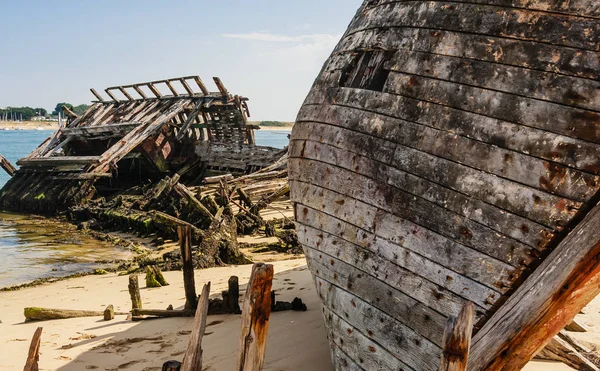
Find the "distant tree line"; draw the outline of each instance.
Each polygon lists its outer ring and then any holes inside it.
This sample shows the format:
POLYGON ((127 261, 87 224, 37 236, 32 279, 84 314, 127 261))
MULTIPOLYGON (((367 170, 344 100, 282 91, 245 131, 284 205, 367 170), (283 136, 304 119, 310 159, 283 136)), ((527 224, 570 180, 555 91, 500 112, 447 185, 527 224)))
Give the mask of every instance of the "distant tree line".
POLYGON ((60 103, 57 103, 56 107, 52 113, 53 116, 57 116, 59 112, 61 112, 63 106, 66 106, 76 114, 79 115, 83 114, 89 107, 89 105, 83 104, 77 106, 73 106, 72 104, 64 102, 60 103))
POLYGON ((49 118, 58 116, 58 112, 62 111, 62 106, 65 105, 75 113, 79 115, 83 114, 89 107, 89 105, 83 104, 75 106, 69 103, 64 102, 56 104, 54 111, 49 114, 47 110, 43 108, 33 108, 28 106, 22 107, 12 107, 0 108, 0 120, 20 120, 27 121, 40 116, 49 118))
POLYGON ((0 115, 1 119, 16 120, 29 120, 36 116, 47 116, 47 110, 43 108, 33 108, 28 106, 26 107, 7 107, 3 109, 0 109, 0 115))

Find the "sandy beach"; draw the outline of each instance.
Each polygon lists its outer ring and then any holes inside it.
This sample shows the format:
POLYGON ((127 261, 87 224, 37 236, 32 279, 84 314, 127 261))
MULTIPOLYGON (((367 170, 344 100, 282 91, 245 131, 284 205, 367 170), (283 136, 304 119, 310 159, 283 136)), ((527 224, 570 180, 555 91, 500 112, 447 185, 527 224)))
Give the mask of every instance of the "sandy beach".
MULTIPOLYGON (((137 322, 128 321, 123 314, 109 322, 96 317, 24 323, 23 308, 29 306, 71 309, 102 310, 111 303, 117 311, 128 311, 131 304, 127 288, 128 276, 108 275, 82 277, 13 292, 0 292, 0 343, 3 350, 0 354, 0 370, 17 370, 23 366, 32 334, 39 325, 43 327, 40 362, 40 370, 56 370, 69 371, 94 369, 103 370, 159 370, 163 362, 173 359, 180 360, 187 346, 192 318, 157 319, 137 322)), ((315 292, 312 279, 303 259, 274 262, 275 276, 273 288, 277 291, 277 299, 289 301, 298 296, 309 306, 307 312, 279 312, 271 314, 265 370, 291 370, 332 371, 326 335, 321 316, 320 302, 315 292)), ((203 345, 206 370, 233 370, 236 364, 240 325, 240 315, 209 316, 203 345)), ((177 309, 183 307, 184 299, 182 272, 173 271, 164 273, 171 286, 159 288, 141 288, 141 294, 144 307, 162 309, 171 304, 177 309)), ((212 284, 212 295, 218 295, 227 285, 230 275, 239 275, 241 285, 247 283, 251 269, 251 265, 243 265, 197 270, 195 275, 197 289, 210 280, 212 284)), ((595 300, 578 319, 590 328, 590 332, 581 334, 590 343, 599 340, 593 326, 597 323, 600 300, 595 300)), ((533 361, 524 369, 530 371, 571 370, 566 366, 556 363, 533 361)))
POLYGON ((18 122, 12 121, 0 121, 0 130, 58 130, 58 122, 29 121, 18 122))

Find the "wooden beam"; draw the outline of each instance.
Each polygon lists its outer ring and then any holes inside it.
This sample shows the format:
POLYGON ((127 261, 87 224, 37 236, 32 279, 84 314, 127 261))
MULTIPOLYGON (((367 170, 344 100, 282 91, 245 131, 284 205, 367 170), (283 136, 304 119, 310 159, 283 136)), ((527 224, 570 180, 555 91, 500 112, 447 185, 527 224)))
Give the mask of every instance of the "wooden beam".
POLYGON ((442 340, 442 356, 439 371, 465 371, 467 367, 469 353, 475 312, 475 307, 473 303, 467 302, 462 308, 457 317, 449 317, 445 328, 442 340))
POLYGON ((184 289, 186 298, 185 309, 188 310, 196 310, 198 303, 196 293, 195 285, 194 268, 192 256, 192 233, 190 227, 178 227, 178 231, 183 267, 184 289))
POLYGON ((519 370, 537 353, 563 328, 568 325, 584 306, 600 293, 600 236, 597 232, 600 227, 600 205, 596 205, 574 229, 558 245, 543 262, 507 300, 504 304, 485 324, 474 337, 468 370, 479 371, 519 370))
POLYGON ((184 356, 183 362, 181 367, 181 371, 198 371, 202 370, 202 355, 203 351, 201 346, 202 340, 206 327, 206 320, 208 312, 210 289, 210 281, 203 288, 201 294, 199 303, 196 312, 189 343, 187 350, 184 356))
POLYGON ((171 81, 167 80, 165 80, 165 83, 170 90, 173 94, 173 96, 179 96, 179 94, 172 84, 171 85, 171 81))
MULTIPOLYGON (((126 134, 141 124, 142 123, 136 122, 124 122, 117 124, 111 124, 99 126, 93 126, 89 127, 87 126, 72 128, 67 128, 60 130, 64 136, 83 136, 88 137, 110 133, 115 134, 126 134)), ((44 157, 48 157, 47 153, 44 157)))
POLYGON ((119 89, 124 96, 129 100, 132 101, 134 100, 130 94, 126 91, 124 87, 119 87, 119 89))
POLYGON ((223 98, 227 99, 229 96, 229 94, 227 90, 222 82, 219 77, 213 77, 213 79, 217 87, 223 98))
POLYGON ((194 80, 204 95, 209 95, 209 91, 208 90, 200 78, 201 77, 195 76, 194 75, 194 80))
POLYGON ((119 102, 120 100, 113 95, 110 91, 110 88, 106 88, 108 89, 105 89, 106 94, 109 95, 110 98, 115 102, 119 102))
POLYGON ((16 162, 21 166, 50 166, 78 164, 95 164, 99 162, 101 156, 55 156, 57 157, 41 158, 22 159, 16 162))
POLYGON ((154 95, 158 98, 160 98, 162 96, 159 90, 155 87, 153 83, 147 83, 148 88, 149 88, 154 95))
POLYGON ((16 170, 16 168, 4 157, 0 154, 0 167, 6 171, 11 177, 15 174, 16 170))
POLYGON ((237 371, 260 371, 263 367, 265 355, 270 312, 271 312, 271 290, 274 271, 273 266, 269 264, 258 263, 253 266, 249 282, 247 286, 245 297, 242 310, 242 323, 238 364, 237 371))
POLYGON ((194 95, 194 91, 191 88, 187 82, 185 78, 180 78, 179 80, 181 84, 184 88, 187 91, 188 95, 192 96, 194 95))
POLYGON ((90 90, 95 97, 96 97, 98 101, 104 103, 105 101, 99 94, 95 89, 91 88, 90 90))
POLYGON ((202 106, 203 101, 201 98, 196 104, 194 108, 188 116, 187 120, 185 122, 181 127, 176 137, 177 140, 181 140, 184 136, 187 131, 194 121, 195 118, 197 117, 200 110, 202 106))
POLYGON ((146 95, 137 84, 132 86, 135 91, 143 98, 141 99, 148 99, 146 95))
POLYGON ((26 371, 38 371, 39 369, 38 363, 39 359, 39 353, 41 340, 41 336, 43 328, 39 326, 34 333, 30 346, 26 363, 23 370, 26 371))

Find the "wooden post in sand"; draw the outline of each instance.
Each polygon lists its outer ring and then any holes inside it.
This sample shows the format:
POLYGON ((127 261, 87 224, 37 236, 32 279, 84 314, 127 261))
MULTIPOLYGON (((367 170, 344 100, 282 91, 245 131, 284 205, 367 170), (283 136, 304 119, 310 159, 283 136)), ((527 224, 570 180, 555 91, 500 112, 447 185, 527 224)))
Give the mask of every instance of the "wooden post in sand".
POLYGON ((464 305, 456 318, 449 317, 445 328, 442 340, 442 349, 443 349, 439 371, 465 371, 467 368, 468 358, 470 347, 474 317, 474 304, 469 302, 464 305))
POLYGON ((41 339, 41 336, 43 328, 39 326, 34 333, 30 346, 28 356, 23 371, 38 371, 39 369, 38 365, 39 357, 39 351, 41 339))
POLYGON ((253 266, 251 276, 247 287, 242 310, 242 324, 238 364, 237 371, 260 371, 263 367, 265 355, 269 318, 271 310, 271 290, 274 271, 273 266, 268 264, 258 263, 253 266))
POLYGON ((194 268, 192 257, 192 252, 191 248, 192 244, 192 236, 191 229, 186 226, 180 226, 178 229, 178 234, 180 243, 182 262, 183 260, 183 269, 184 287, 186 299, 185 308, 187 310, 195 310, 198 304, 195 287, 194 268))
POLYGON ((138 309, 142 309, 142 304, 141 297, 139 289, 139 283, 137 274, 133 274, 129 276, 129 284, 128 286, 130 295, 132 302, 132 310, 138 309))
POLYGON ((197 308, 188 347, 183 360, 181 371, 191 371, 202 370, 202 353, 203 353, 201 345, 206 326, 206 321, 208 310, 210 290, 210 282, 204 285, 200 298, 200 301, 197 308))

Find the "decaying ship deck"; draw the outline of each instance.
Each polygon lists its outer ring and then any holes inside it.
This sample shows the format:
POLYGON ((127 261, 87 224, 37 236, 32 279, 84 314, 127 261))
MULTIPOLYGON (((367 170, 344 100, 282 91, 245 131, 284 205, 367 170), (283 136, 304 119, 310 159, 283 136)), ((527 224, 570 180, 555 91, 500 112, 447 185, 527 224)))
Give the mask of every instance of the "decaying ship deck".
POLYGON ((158 180, 176 173, 189 185, 197 184, 205 176, 221 172, 246 174, 267 166, 282 156, 275 148, 255 146, 254 127, 246 122, 249 112, 246 98, 229 93, 218 77, 213 79, 219 91, 211 93, 197 75, 178 78, 105 88, 109 99, 105 99, 92 88, 97 100, 80 118, 65 107, 66 124, 30 154, 17 162, 20 168, 0 192, 0 208, 19 211, 54 212, 85 201, 98 194, 110 194, 134 185, 158 180), (160 88, 169 92, 163 95, 160 88))
POLYGON ((445 322, 469 302, 475 304, 475 326, 469 370, 518 370, 553 338, 598 291, 600 276, 599 196, 600 182, 600 12, 597 0, 557 1, 533 0, 406 1, 366 0, 323 68, 298 115, 290 143, 290 187, 296 207, 298 234, 325 307, 324 314, 337 370, 435 370, 441 363, 445 322))

